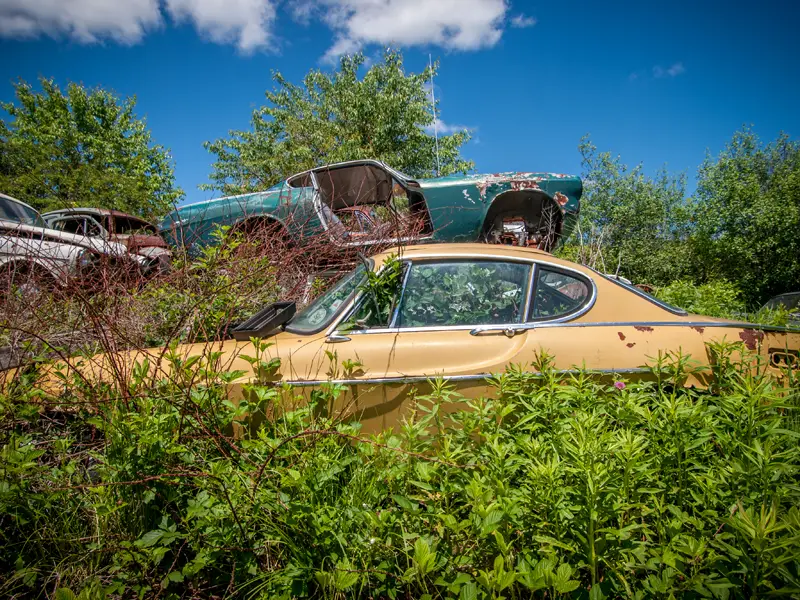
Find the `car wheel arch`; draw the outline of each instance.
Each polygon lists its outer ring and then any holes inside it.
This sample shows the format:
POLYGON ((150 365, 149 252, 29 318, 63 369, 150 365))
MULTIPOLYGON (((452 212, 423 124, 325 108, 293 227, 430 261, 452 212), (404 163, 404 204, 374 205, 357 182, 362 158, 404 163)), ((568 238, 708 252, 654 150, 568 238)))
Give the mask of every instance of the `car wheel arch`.
POLYGON ((540 228, 548 229, 550 241, 545 249, 552 249, 559 237, 563 226, 564 216, 557 199, 540 189, 532 188, 521 188, 517 189, 504 190, 493 197, 486 211, 481 228, 481 238, 485 241, 490 241, 490 235, 493 228, 505 218, 520 217, 531 223, 536 222, 540 228))

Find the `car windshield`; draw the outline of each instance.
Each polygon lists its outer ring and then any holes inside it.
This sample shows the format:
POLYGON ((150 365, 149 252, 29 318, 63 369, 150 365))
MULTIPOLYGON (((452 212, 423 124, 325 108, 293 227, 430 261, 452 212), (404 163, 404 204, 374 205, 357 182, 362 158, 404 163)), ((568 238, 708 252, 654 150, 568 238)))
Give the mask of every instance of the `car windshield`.
POLYGON ((335 283, 332 287, 295 315, 285 329, 293 333, 306 334, 315 333, 330 325, 334 318, 354 294, 364 278, 367 266, 362 264, 335 283))
POLYGON ((0 197, 0 218, 7 220, 38 227, 48 227, 37 211, 25 204, 0 197))
POLYGON ((784 307, 790 311, 794 311, 800 309, 800 293, 795 294, 784 294, 771 299, 765 304, 763 308, 768 309, 775 310, 780 307, 784 307))

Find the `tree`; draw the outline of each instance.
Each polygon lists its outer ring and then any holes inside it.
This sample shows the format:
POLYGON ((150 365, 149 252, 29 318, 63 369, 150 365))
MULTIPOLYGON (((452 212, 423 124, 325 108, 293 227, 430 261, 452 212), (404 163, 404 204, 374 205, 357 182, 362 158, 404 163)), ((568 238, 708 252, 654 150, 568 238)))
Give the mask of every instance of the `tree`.
POLYGON ((183 194, 174 184, 174 167, 169 151, 153 143, 145 122, 134 115, 135 98, 120 100, 109 92, 101 89, 88 90, 82 85, 70 83, 64 94, 52 80, 40 79, 41 92, 34 91, 31 85, 21 81, 15 85, 16 103, 1 103, 0 107, 9 114, 10 120, 0 120, 0 190, 30 204, 41 211, 80 206, 113 208, 153 219, 165 214, 183 194))
POLYGON ((586 135, 578 146, 582 156, 584 186, 579 227, 561 252, 565 255, 586 260, 582 250, 593 246, 591 265, 608 272, 618 273, 636 282, 663 284, 685 276, 690 271, 691 257, 686 241, 689 231, 689 211, 684 197, 685 187, 685 176, 672 177, 663 169, 653 179, 645 175, 641 165, 629 168, 608 152, 599 152, 586 135))
MULTIPOLYGON (((204 147, 217 156, 210 178, 212 182, 202 187, 230 194, 266 189, 291 174, 326 164, 362 158, 375 158, 417 178, 436 174, 436 142, 429 128, 434 124, 427 88, 436 70, 427 68, 421 74, 405 74, 402 57, 398 52, 387 50, 381 63, 372 65, 360 79, 357 72, 366 63, 362 54, 342 57, 338 70, 331 74, 314 69, 306 75, 301 86, 290 83, 278 72, 272 73, 276 88, 266 92, 267 105, 253 111, 251 131, 231 131, 229 138, 206 143, 204 147)), ((471 138, 466 130, 438 137, 438 151, 441 176, 474 169, 473 163, 460 158, 459 148, 471 138)))
POLYGON ((749 128, 736 133, 716 159, 708 155, 699 170, 695 210, 696 229, 692 240, 699 270, 704 279, 724 278, 737 283, 751 308, 779 293, 797 291, 800 286, 800 142, 791 140, 783 133, 775 141, 765 146, 749 128))

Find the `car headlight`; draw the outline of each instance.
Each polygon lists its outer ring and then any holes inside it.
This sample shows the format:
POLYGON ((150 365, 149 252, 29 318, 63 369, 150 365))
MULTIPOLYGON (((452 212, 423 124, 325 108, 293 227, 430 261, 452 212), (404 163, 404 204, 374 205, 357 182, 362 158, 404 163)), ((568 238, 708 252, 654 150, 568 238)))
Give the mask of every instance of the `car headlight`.
POLYGON ((78 254, 75 262, 78 269, 83 270, 92 267, 96 262, 99 256, 94 252, 88 249, 82 249, 78 254))

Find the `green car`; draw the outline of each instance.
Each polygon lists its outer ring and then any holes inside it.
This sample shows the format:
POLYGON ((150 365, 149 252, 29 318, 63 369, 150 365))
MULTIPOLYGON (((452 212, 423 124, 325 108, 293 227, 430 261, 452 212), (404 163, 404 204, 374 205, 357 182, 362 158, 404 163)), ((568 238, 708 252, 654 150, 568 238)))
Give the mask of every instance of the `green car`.
POLYGON ((578 177, 552 173, 513 172, 484 175, 457 175, 427 179, 414 179, 376 160, 359 160, 325 166, 297 174, 265 191, 214 199, 180 207, 168 215, 160 225, 161 232, 173 245, 190 248, 214 243, 213 231, 222 225, 247 233, 265 229, 297 244, 323 236, 336 246, 344 248, 357 247, 365 252, 386 242, 399 243, 480 241, 537 247, 549 251, 572 230, 578 214, 583 184, 578 177))

